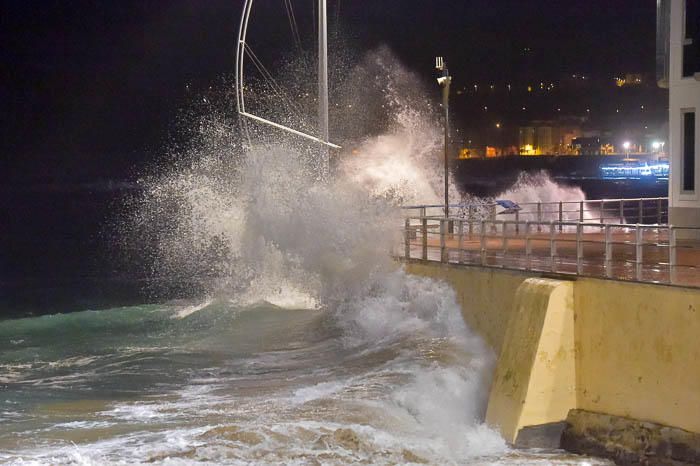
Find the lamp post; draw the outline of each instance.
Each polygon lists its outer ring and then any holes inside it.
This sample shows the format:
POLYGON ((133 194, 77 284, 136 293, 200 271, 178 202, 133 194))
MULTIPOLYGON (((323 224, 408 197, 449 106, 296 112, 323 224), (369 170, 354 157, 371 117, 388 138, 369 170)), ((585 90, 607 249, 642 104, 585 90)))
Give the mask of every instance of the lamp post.
POLYGON ((445 218, 449 218, 449 187, 448 178, 449 174, 448 163, 449 131, 449 94, 451 79, 448 69, 443 57, 436 57, 435 67, 439 74, 437 80, 438 83, 442 89, 442 103, 444 110, 444 210, 445 218))
POLYGON ((629 156, 631 144, 629 141, 625 141, 623 144, 623 148, 625 149, 625 161, 627 161, 629 160, 629 156))
POLYGON ((663 157, 663 147, 665 143, 662 141, 654 141, 652 144, 652 148, 659 158, 663 157))

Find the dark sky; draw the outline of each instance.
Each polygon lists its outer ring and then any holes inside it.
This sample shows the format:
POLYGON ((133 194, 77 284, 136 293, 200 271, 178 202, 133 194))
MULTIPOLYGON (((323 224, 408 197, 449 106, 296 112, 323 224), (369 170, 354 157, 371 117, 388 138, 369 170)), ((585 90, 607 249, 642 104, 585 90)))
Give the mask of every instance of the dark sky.
MULTIPOLYGON (((18 183, 27 178, 52 180, 73 176, 123 176, 165 143, 178 111, 186 104, 186 85, 195 90, 203 89, 232 73, 235 36, 242 2, 229 0, 87 1, 40 1, 4 1, 0 17, 2 122, 0 134, 4 179, 18 183)), ((451 0, 328 0, 332 16, 340 4, 340 26, 349 43, 359 51, 387 43, 410 68, 431 79, 433 55, 446 55, 457 83, 487 80, 515 80, 527 73, 555 80, 562 73, 580 72, 603 77, 626 72, 654 72, 655 2, 651 0, 451 0), (526 47, 531 50, 526 67, 521 53, 526 47)), ((262 44, 290 41, 282 0, 258 0, 254 14, 262 44)), ((313 0, 293 0, 300 24, 310 23, 313 0)))

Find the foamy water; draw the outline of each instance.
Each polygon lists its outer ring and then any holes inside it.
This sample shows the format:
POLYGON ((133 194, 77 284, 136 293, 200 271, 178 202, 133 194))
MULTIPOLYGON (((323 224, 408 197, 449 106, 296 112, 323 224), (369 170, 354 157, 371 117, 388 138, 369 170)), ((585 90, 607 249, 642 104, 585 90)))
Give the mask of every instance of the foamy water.
POLYGON ((480 340, 461 323, 452 291, 444 285, 394 272, 389 275, 390 284, 356 306, 376 319, 368 320, 362 312, 348 321, 316 309, 286 309, 265 304, 247 308, 216 301, 177 319, 187 305, 152 305, 0 322, 1 367, 14 366, 14 379, 4 382, 0 429, 0 460, 12 464, 341 464, 364 462, 379 464, 426 462, 434 464, 584 464, 582 459, 553 452, 512 451, 495 431, 482 424, 485 391, 493 358, 480 340), (6 345, 8 335, 23 338, 23 343, 6 345), (377 322, 377 314, 385 306, 389 311, 377 322))

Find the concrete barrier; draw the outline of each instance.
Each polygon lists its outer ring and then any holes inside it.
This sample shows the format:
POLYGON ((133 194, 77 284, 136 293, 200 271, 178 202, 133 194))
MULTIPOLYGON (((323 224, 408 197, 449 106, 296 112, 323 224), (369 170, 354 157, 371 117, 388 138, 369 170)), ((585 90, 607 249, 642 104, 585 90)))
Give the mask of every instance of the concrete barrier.
POLYGON ((549 438, 542 446, 551 446, 549 440, 561 430, 550 427, 566 419, 565 446, 581 453, 606 454, 621 462, 647 461, 651 458, 665 457, 682 463, 695 455, 700 436, 700 289, 578 277, 575 281, 542 278, 539 274, 450 264, 407 262, 407 272, 444 280, 455 288, 466 322, 485 338, 499 356, 487 409, 487 422, 499 428, 508 441, 519 444, 525 433, 537 426, 548 427, 549 438), (633 432, 648 432, 651 424, 660 432, 650 447, 649 435, 637 435, 633 432), (605 435, 613 435, 622 445, 606 439, 605 435))
POLYGON ((487 423, 498 428, 507 441, 518 445, 518 434, 523 428, 564 422, 569 410, 576 407, 574 337, 573 282, 528 277, 519 287, 492 383, 486 417, 487 423))

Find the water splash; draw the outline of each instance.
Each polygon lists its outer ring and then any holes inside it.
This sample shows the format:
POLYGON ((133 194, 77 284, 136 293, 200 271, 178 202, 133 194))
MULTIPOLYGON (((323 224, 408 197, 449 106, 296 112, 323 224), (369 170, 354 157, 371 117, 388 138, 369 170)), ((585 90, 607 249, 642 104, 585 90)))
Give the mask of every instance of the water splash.
MULTIPOLYGON (((442 202, 444 181, 443 169, 444 133, 440 125, 441 117, 434 105, 434 97, 428 89, 422 85, 420 77, 404 67, 385 46, 368 54, 349 79, 349 89, 362 90, 354 95, 366 96, 357 108, 368 109, 375 127, 382 130, 369 130, 351 144, 352 150, 343 157, 342 166, 343 174, 376 195, 393 197, 406 204, 417 203, 432 204, 442 202)), ((454 180, 450 180, 451 202, 457 202, 460 196, 454 180)), ((361 115, 354 114, 351 118, 362 121, 361 115)))
MULTIPOLYGON (((454 292, 444 284, 406 275, 389 254, 399 238, 400 202, 435 202, 441 189, 441 133, 430 107, 421 108, 428 98, 415 83, 418 79, 399 64, 386 48, 370 54, 347 80, 351 90, 358 81, 372 74, 373 92, 382 96, 366 106, 385 115, 384 131, 350 140, 351 127, 342 138, 347 149, 336 163, 336 176, 326 182, 317 181, 313 162, 314 149, 268 133, 264 143, 247 148, 222 144, 235 134, 235 126, 219 114, 198 119, 198 135, 175 166, 159 167, 154 175, 145 179, 143 196, 134 202, 133 216, 124 236, 152 245, 147 258, 154 275, 187 281, 191 294, 203 296, 206 304, 213 297, 245 306, 261 302, 291 307, 300 304, 325 310, 339 328, 342 346, 372 353, 398 347, 399 355, 382 370, 403 379, 389 398, 381 402, 382 409, 405 419, 401 426, 420 438, 433 438, 432 455, 441 458, 484 454, 481 439, 490 438, 491 451, 504 451, 505 444, 496 433, 481 425, 494 355, 483 342, 464 325, 454 292), (417 347, 437 357, 426 359, 417 347)), ((175 316, 186 320, 208 308, 205 304, 183 309, 175 316)))

